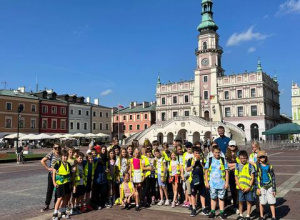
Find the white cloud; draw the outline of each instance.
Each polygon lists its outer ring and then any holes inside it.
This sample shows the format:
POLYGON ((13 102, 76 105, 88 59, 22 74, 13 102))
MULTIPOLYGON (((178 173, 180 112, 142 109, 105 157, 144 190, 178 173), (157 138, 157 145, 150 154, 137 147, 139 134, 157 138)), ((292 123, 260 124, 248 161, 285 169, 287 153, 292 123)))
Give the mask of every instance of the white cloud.
POLYGON ((111 89, 107 89, 109 90, 106 90, 100 93, 102 94, 99 95, 104 96, 108 95, 113 92, 111 89))
POLYGON ((248 53, 252 53, 256 51, 256 48, 255 47, 251 47, 248 49, 248 53))
POLYGON ((269 18, 269 15, 266 15, 262 18, 266 19, 269 18))
POLYGON ((279 6, 279 11, 275 14, 278 16, 285 14, 287 14, 300 13, 300 0, 287 0, 287 1, 283 3, 279 6))
POLYGON ((227 42, 227 46, 234 46, 238 45, 242 42, 254 40, 260 41, 258 40, 263 40, 270 36, 270 35, 263 34, 258 32, 253 32, 254 26, 251 26, 247 31, 239 33, 235 33, 231 35, 227 42))

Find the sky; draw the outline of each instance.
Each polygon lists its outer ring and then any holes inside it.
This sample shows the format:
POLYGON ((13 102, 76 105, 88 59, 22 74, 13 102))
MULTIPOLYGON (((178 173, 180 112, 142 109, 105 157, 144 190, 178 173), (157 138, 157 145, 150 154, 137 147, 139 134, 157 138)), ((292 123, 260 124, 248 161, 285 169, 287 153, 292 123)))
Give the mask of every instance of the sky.
MULTIPOLYGON (((35 90, 37 78, 40 89, 53 89, 59 94, 69 94, 100 99, 100 104, 111 107, 120 104, 128 106, 130 101, 155 101, 155 91, 158 73, 163 83, 193 79, 196 64, 195 49, 197 45, 197 27, 201 20, 201 0, 88 0, 53 0, 49 1, 31 0, 0 0, 0 88, 4 88, 4 81, 7 89, 26 85, 26 91, 35 90)), ((291 87, 292 81, 300 83, 300 40, 300 0, 258 0, 244 1, 236 0, 214 0, 214 20, 219 25, 220 44, 224 49, 222 63, 226 74, 248 72, 256 69, 258 57, 261 59, 263 70, 273 77, 277 73, 280 92, 281 112, 291 116, 291 87)))

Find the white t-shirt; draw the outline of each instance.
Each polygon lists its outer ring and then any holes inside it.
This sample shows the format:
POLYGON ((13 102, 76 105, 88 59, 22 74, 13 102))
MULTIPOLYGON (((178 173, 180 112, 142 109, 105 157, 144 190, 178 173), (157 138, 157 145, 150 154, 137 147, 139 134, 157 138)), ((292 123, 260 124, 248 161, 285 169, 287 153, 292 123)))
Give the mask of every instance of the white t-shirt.
POLYGON ((174 161, 173 159, 170 164, 171 168, 171 175, 174 176, 177 174, 177 167, 180 163, 176 160, 174 161))
POLYGON ((163 165, 163 164, 165 161, 163 157, 159 158, 161 159, 156 159, 157 165, 157 170, 158 174, 161 174, 161 169, 163 165))
POLYGON ((80 179, 79 185, 83 185, 84 184, 83 179, 83 165, 78 165, 77 168, 79 173, 80 179))

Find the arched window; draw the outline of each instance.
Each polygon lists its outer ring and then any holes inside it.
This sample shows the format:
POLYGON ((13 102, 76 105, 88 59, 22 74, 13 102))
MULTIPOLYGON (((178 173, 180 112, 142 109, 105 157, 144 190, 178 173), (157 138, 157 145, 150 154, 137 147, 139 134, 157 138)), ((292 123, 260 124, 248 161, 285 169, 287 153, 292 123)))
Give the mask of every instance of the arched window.
POLYGON ((207 5, 205 5, 204 8, 204 12, 208 11, 207 10, 207 5))
POLYGON ((207 42, 203 42, 203 50, 206 50, 207 48, 207 42))
POLYGON ((254 124, 251 124, 250 128, 251 130, 251 140, 259 140, 259 127, 256 123, 252 123, 254 124))
POLYGON ((238 124, 237 126, 244 131, 245 131, 245 128, 243 124, 238 124))

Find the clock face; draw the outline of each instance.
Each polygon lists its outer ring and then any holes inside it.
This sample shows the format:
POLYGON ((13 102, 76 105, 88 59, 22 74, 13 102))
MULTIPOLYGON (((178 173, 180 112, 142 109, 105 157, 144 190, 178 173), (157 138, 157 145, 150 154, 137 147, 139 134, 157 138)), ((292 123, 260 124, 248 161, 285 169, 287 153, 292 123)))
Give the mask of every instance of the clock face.
POLYGON ((295 89, 294 94, 295 95, 297 95, 297 91, 295 89))
POLYGON ((209 64, 209 60, 207 58, 203 58, 205 59, 202 59, 201 63, 203 66, 207 66, 209 64))

